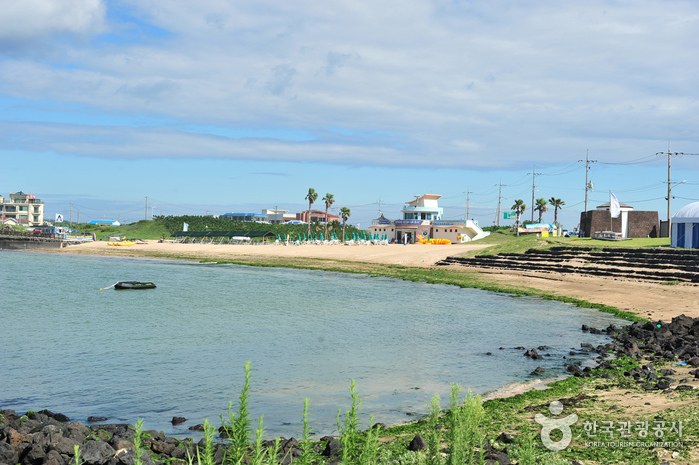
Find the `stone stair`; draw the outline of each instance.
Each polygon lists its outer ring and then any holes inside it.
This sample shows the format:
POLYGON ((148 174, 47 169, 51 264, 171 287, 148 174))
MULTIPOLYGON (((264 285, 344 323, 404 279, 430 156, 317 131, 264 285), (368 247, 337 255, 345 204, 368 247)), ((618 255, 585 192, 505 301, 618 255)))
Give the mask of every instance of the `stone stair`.
POLYGON ((529 250, 523 254, 503 253, 495 255, 466 258, 458 257, 448 257, 436 264, 441 266, 452 265, 509 270, 534 271, 552 273, 560 273, 635 279, 643 281, 660 282, 677 281, 699 283, 699 252, 691 249, 669 249, 663 248, 641 249, 572 247, 554 247, 548 250, 529 250))

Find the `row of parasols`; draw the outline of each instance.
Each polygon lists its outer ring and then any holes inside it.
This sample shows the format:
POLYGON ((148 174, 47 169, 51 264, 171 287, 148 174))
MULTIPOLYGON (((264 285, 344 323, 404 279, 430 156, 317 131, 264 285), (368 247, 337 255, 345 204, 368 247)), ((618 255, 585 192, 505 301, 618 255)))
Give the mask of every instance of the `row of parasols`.
MULTIPOLYGON (((381 240, 388 241, 388 234, 381 234, 377 233, 373 234, 368 234, 364 232, 357 233, 353 231, 349 238, 347 234, 344 235, 345 241, 354 240, 352 241, 367 240, 381 240)), ((306 242, 325 241, 324 233, 312 234, 307 236, 303 233, 297 234, 295 239, 290 235, 285 236, 287 241, 292 240, 306 242)), ((328 240, 338 241, 339 240, 336 234, 333 233, 329 235, 328 240)), ((279 235, 277 235, 277 241, 282 242, 285 240, 279 235)))

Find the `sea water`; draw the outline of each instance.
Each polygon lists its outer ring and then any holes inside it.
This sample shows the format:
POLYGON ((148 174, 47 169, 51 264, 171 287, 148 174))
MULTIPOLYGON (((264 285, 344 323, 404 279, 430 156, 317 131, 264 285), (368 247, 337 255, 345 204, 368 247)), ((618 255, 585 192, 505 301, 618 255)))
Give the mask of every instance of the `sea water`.
POLYGON ((565 362, 586 359, 586 355, 569 356, 582 342, 601 343, 606 339, 580 331, 581 324, 599 327, 625 322, 599 312, 558 302, 455 287, 339 273, 195 263, 179 261, 0 251, 0 408, 22 412, 47 408, 84 423, 88 416, 107 416, 109 423, 144 421, 145 428, 164 431, 169 436, 196 436, 186 428, 207 419, 218 425, 231 400, 235 406, 244 381, 244 362, 252 362, 250 408, 254 419, 263 414, 267 437, 300 435, 304 397, 309 399, 309 418, 317 434, 336 434, 336 415, 350 407, 349 385, 353 379, 362 400, 361 420, 367 425, 371 414, 376 421, 394 425, 422 415, 435 392, 447 401, 451 382, 484 394, 513 383, 528 383, 532 369, 542 365, 548 378, 563 375, 565 362), (153 281, 158 287, 152 290, 101 290, 116 281, 153 281), (548 345, 544 360, 530 360, 516 346, 529 348, 548 345), (189 420, 175 427, 170 422, 175 415, 189 420))

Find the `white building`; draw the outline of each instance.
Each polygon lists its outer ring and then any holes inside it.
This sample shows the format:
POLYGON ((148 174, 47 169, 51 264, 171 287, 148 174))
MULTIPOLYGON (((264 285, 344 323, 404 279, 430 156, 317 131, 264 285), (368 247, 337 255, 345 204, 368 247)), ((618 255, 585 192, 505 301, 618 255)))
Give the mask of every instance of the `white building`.
POLYGON ((402 211, 403 219, 391 221, 382 216, 374 221, 370 227, 371 234, 377 234, 381 237, 388 237, 389 240, 393 239, 397 242, 415 243, 422 239, 447 239, 453 243, 457 243, 480 239, 490 234, 482 231, 474 221, 451 221, 443 220, 443 208, 439 207, 438 202, 442 195, 426 194, 422 196, 416 196, 415 200, 408 202, 402 211))
POLYGON ((699 248, 699 202, 695 202, 684 207, 679 210, 672 216, 671 227, 671 247, 699 248))
POLYGON ((26 224, 36 226, 42 225, 44 221, 44 203, 33 195, 20 192, 14 193, 10 193, 8 198, 0 196, 0 217, 4 221, 8 219, 14 220, 20 224, 26 224))
POLYGON ((280 224, 285 223, 289 221, 293 221, 297 218, 295 214, 290 214, 289 210, 269 209, 263 209, 261 213, 267 216, 267 221, 271 224, 280 224))

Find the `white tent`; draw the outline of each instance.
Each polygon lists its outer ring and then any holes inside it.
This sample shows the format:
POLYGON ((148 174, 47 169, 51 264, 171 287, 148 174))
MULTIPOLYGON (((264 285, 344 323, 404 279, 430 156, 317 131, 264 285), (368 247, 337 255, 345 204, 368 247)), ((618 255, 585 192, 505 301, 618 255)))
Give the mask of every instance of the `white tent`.
POLYGON ((699 202, 695 202, 684 207, 679 210, 672 216, 671 227, 671 247, 699 248, 699 202))

